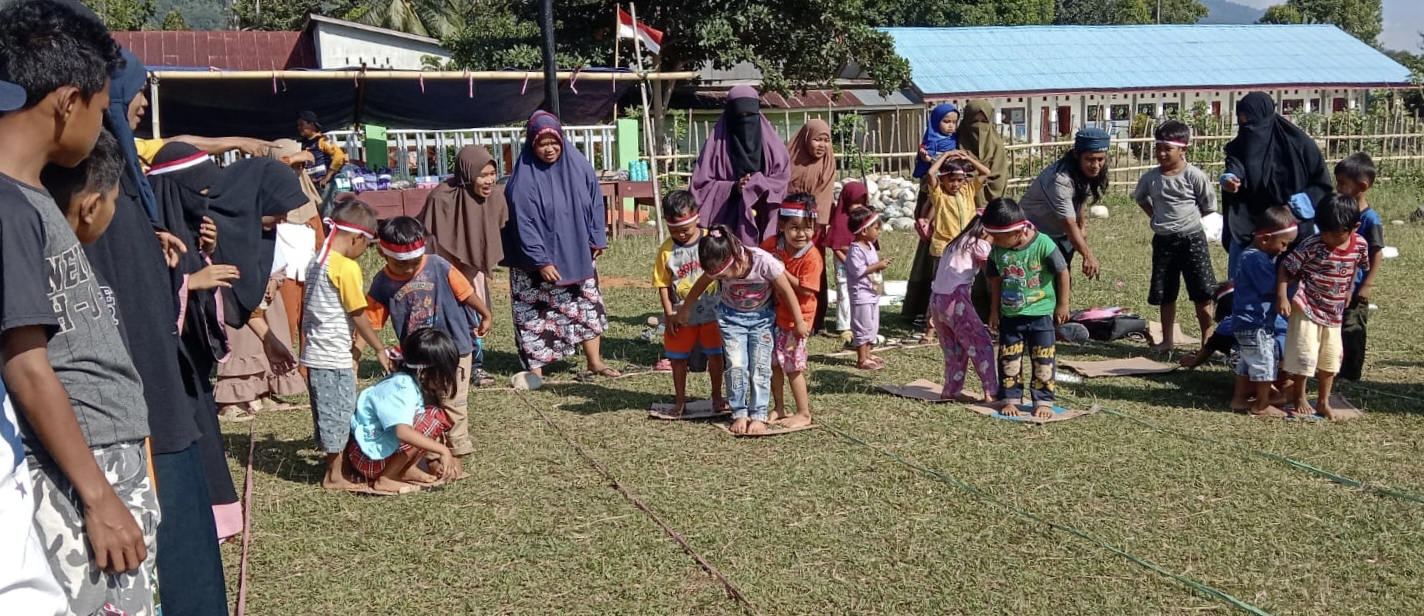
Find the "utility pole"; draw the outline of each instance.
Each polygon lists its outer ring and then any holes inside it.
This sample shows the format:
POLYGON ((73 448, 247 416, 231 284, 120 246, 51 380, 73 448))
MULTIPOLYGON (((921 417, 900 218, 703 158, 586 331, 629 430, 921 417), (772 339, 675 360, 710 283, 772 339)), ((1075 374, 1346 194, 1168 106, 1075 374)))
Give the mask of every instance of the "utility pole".
POLYGON ((560 116, 555 45, 555 38, 552 0, 540 0, 539 9, 539 22, 542 34, 543 48, 543 54, 545 109, 556 116, 560 116))

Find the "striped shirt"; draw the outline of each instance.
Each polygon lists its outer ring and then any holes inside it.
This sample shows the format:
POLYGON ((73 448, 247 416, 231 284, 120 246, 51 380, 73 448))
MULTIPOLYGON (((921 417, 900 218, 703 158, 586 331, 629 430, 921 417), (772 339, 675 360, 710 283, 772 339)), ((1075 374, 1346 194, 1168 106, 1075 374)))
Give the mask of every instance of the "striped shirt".
POLYGON ((302 330, 306 339, 301 351, 301 364, 309 368, 328 369, 349 369, 353 367, 352 349, 353 343, 351 314, 365 309, 367 304, 362 285, 362 273, 358 263, 333 251, 323 260, 314 260, 308 269, 303 303, 302 330))
POLYGON ((1316 324, 1328 327, 1341 327, 1344 312, 1350 300, 1358 269, 1368 269, 1370 264, 1366 241, 1356 233, 1350 233, 1350 242, 1336 250, 1323 242, 1320 235, 1312 236, 1304 241, 1283 260, 1283 267, 1288 275, 1300 277, 1300 288, 1292 302, 1296 307, 1303 310, 1306 317, 1316 324))

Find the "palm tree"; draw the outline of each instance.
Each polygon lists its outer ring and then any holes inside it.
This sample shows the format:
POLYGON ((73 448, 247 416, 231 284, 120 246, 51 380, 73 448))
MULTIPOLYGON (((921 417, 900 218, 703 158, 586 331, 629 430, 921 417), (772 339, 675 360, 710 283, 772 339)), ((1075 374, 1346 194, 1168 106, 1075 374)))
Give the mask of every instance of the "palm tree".
POLYGON ((347 15, 348 19, 365 24, 433 38, 442 38, 454 35, 464 26, 465 16, 475 9, 476 0, 382 0, 360 6, 347 15))

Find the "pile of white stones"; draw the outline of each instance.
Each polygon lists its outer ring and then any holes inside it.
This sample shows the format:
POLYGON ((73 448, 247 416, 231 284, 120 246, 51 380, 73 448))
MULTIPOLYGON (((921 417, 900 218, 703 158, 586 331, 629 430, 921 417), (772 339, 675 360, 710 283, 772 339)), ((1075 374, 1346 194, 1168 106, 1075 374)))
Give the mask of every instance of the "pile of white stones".
MULTIPOLYGON (((878 212, 884 222, 882 229, 894 231, 913 231, 915 221, 914 217, 917 197, 920 186, 919 181, 911 178, 890 175, 870 174, 864 180, 869 196, 869 205, 878 212)), ((837 198, 844 182, 836 182, 835 189, 837 198)), ((859 181, 852 177, 846 181, 859 181)))

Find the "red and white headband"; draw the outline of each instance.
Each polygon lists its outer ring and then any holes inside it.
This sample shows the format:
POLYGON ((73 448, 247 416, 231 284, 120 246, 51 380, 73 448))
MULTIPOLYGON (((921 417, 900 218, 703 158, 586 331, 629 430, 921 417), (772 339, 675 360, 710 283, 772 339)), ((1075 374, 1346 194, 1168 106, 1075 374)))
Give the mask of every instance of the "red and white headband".
POLYGON ((985 225, 983 231, 994 234, 1009 233, 1029 228, 1032 226, 1029 221, 1026 220, 1000 227, 985 225))
POLYGON ((853 235, 858 235, 864 232, 880 221, 880 217, 878 213, 874 214, 857 228, 852 230, 853 235))
POLYGON ((394 363, 399 363, 406 368, 419 370, 429 368, 429 364, 418 364, 406 362, 402 351, 397 347, 390 347, 386 349, 386 356, 394 363))
POLYGON ((180 171, 198 166, 209 160, 209 156, 205 153, 199 152, 187 157, 161 163, 151 166, 147 174, 149 176, 155 176, 180 171))
POLYGON ((816 214, 815 210, 802 208, 780 208, 778 211, 780 217, 789 218, 815 218, 816 214))
POLYGON ((707 272, 709 276, 716 278, 720 276, 730 269, 733 264, 737 261, 738 256, 734 256, 727 260, 722 266, 711 272, 707 272))
POLYGON ((375 239, 375 233, 373 231, 352 223, 334 221, 333 219, 327 218, 323 222, 335 231, 343 231, 360 235, 368 239, 375 239))
POLYGON ((1189 146, 1188 142, 1184 141, 1168 140, 1156 140, 1155 144, 1159 144, 1184 148, 1189 146))
POLYGON ((1284 227, 1271 231, 1258 231, 1254 233, 1254 236, 1259 237, 1268 237, 1285 234, 1298 229, 1298 224, 1293 223, 1284 227))
POLYGON ((425 243, 423 238, 408 244, 400 245, 388 242, 383 240, 379 242, 379 246, 382 253, 391 258, 401 261, 409 260, 417 258, 425 254, 425 243))
POLYGON ((667 226, 671 228, 678 228, 694 224, 699 221, 700 216, 696 212, 686 217, 681 219, 666 221, 667 226))

